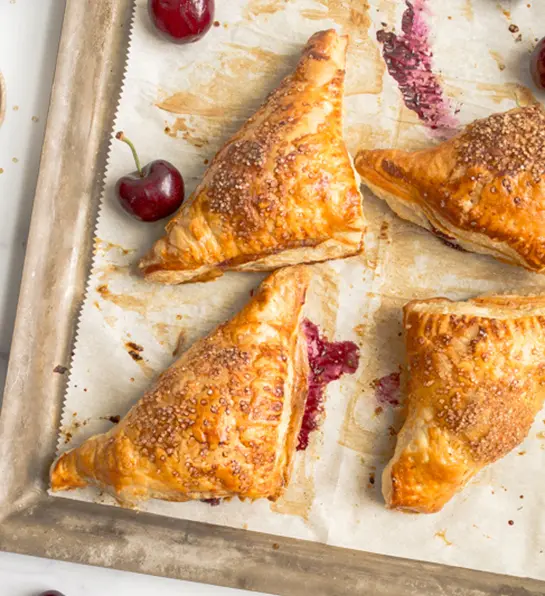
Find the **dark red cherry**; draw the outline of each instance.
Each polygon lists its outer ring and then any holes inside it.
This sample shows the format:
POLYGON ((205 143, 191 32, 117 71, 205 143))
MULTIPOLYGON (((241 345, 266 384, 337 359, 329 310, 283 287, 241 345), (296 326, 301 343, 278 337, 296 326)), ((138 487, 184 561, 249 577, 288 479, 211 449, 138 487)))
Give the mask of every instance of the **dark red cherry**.
POLYGON ((215 9, 214 0, 148 0, 148 11, 153 24, 162 35, 174 43, 183 44, 194 42, 203 37, 210 28, 213 22, 215 9))
POLYGON ((63 594, 55 590, 51 590, 42 593, 38 596, 64 596, 63 594))
POLYGON ((531 56, 530 69, 533 81, 538 88, 545 89, 545 38, 543 38, 537 44, 531 56))
POLYGON ((138 170, 119 179, 116 185, 116 195, 123 209, 137 219, 147 222, 153 222, 173 214, 180 206, 184 199, 184 182, 181 174, 172 164, 164 160, 154 160, 142 168, 133 143, 125 137, 123 133, 118 132, 116 138, 128 144, 131 149, 138 170))

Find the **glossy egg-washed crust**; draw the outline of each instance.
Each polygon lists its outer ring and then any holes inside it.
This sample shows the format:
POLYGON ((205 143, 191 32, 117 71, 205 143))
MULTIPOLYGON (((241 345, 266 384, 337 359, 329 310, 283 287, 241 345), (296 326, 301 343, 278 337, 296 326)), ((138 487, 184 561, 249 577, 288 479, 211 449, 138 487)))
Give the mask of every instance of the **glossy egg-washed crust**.
POLYGON ((395 453, 383 474, 383 493, 388 507, 427 513, 437 512, 482 468, 504 456, 523 441, 543 403, 545 396, 545 298, 534 296, 489 296, 463 302, 453 302, 441 298, 408 303, 404 308, 404 321, 408 374, 407 401, 407 419, 398 435, 395 453))
POLYGON ((316 33, 309 39, 295 72, 284 79, 277 90, 272 92, 258 112, 236 133, 216 155, 195 192, 166 227, 166 234, 140 262, 140 270, 150 280, 172 284, 213 279, 226 270, 271 270, 282 266, 321 261, 350 255, 361 252, 364 228, 361 196, 355 172, 342 136, 342 118, 347 38, 329 30, 316 33))
POLYGON ((470 124, 460 135, 431 149, 413 152, 390 150, 363 150, 356 155, 355 164, 364 182, 376 195, 385 200, 398 215, 430 230, 442 238, 467 250, 494 256, 499 259, 541 273, 545 271, 545 111, 537 104, 496 114, 470 124))
POLYGON ((53 465, 51 471, 51 487, 55 491, 77 488, 93 484, 110 493, 123 505, 131 506, 142 500, 157 498, 172 501, 233 497, 276 500, 287 486, 306 399, 308 368, 306 339, 299 323, 310 278, 309 269, 303 265, 278 271, 265 280, 249 304, 231 320, 220 326, 208 337, 196 343, 162 374, 151 389, 111 431, 90 438, 80 446, 62 455, 53 465))

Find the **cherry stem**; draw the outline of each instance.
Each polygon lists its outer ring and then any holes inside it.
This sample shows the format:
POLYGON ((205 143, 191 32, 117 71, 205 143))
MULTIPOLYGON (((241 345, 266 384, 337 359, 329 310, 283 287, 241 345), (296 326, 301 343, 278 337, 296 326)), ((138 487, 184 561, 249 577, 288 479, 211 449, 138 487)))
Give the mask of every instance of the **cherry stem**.
POLYGON ((131 150, 138 172, 140 177, 144 177, 141 166, 139 158, 133 143, 125 136, 123 132, 118 132, 115 138, 127 144, 131 150))

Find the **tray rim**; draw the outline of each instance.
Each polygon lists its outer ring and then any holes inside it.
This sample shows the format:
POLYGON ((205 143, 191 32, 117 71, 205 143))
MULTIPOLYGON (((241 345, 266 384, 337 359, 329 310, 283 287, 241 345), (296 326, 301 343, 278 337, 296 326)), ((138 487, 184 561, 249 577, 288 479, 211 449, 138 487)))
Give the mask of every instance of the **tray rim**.
POLYGON ((257 591, 295 596, 311 593, 330 596, 352 592, 399 596, 441 593, 447 596, 536 595, 545 593, 544 582, 386 556, 275 536, 52 497, 47 494, 48 466, 53 461, 66 381, 63 375, 52 373, 56 365, 69 362, 90 263, 94 225, 116 105, 110 100, 119 95, 125 67, 128 32, 134 0, 67 1, 32 217, 0 423, 0 550, 257 591))

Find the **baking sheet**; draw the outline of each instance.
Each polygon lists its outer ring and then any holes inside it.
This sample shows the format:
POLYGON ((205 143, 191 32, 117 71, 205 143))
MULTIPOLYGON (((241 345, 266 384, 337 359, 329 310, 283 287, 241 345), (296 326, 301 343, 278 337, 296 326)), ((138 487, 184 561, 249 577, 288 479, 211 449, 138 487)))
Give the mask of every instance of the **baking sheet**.
MULTIPOLYGON (((488 470, 438 515, 425 517, 385 511, 379 492, 380 472, 393 448, 395 431, 399 426, 399 408, 378 410, 373 381, 399 370, 403 355, 400 333, 400 306, 410 298, 436 295, 463 298, 482 292, 544 285, 540 277, 483 258, 450 250, 426 233, 396 219, 376 200, 366 193, 366 214, 370 221, 366 256, 316 267, 322 275, 309 306, 309 315, 331 337, 356 340, 361 347, 361 363, 357 374, 329 387, 325 431, 315 435, 310 449, 299 455, 288 492, 278 504, 229 502, 215 508, 201 503, 175 504, 152 502, 142 508, 161 514, 311 540, 358 549, 543 579, 542 551, 545 543, 542 501, 536 479, 545 455, 540 434, 545 427, 540 417, 524 446, 488 470)), ((115 129, 123 129, 138 145, 143 161, 163 157, 180 166, 191 192, 216 149, 235 130, 295 63, 302 45, 313 31, 336 25, 352 35, 347 77, 346 134, 351 151, 360 146, 419 147, 437 139, 401 102, 397 86, 386 72, 374 34, 385 22, 399 30, 404 4, 378 1, 367 7, 360 2, 234 2, 218 8, 218 26, 198 45, 182 48, 157 40, 147 25, 144 1, 137 1, 126 80, 115 129)), ((173 352, 190 344, 238 309, 263 276, 232 273, 212 283, 170 288, 149 285, 136 276, 133 265, 160 232, 162 224, 148 226, 130 221, 115 204, 112 191, 117 178, 132 168, 129 154, 121 144, 111 150, 106 177, 106 186, 97 228, 94 267, 80 321, 58 446, 62 451, 111 426, 109 418, 124 414, 157 374, 173 360, 173 352), (140 360, 133 360, 134 344, 143 347, 140 360)), ((438 0, 428 3, 425 18, 431 29, 435 63, 459 123, 532 99, 520 80, 520 61, 535 37, 530 25, 545 15, 545 9, 518 4, 509 10, 486 1, 450 2, 447 13, 438 0), (521 41, 508 28, 516 21, 521 41)), ((63 497, 112 503, 90 490, 67 493, 63 497)))

